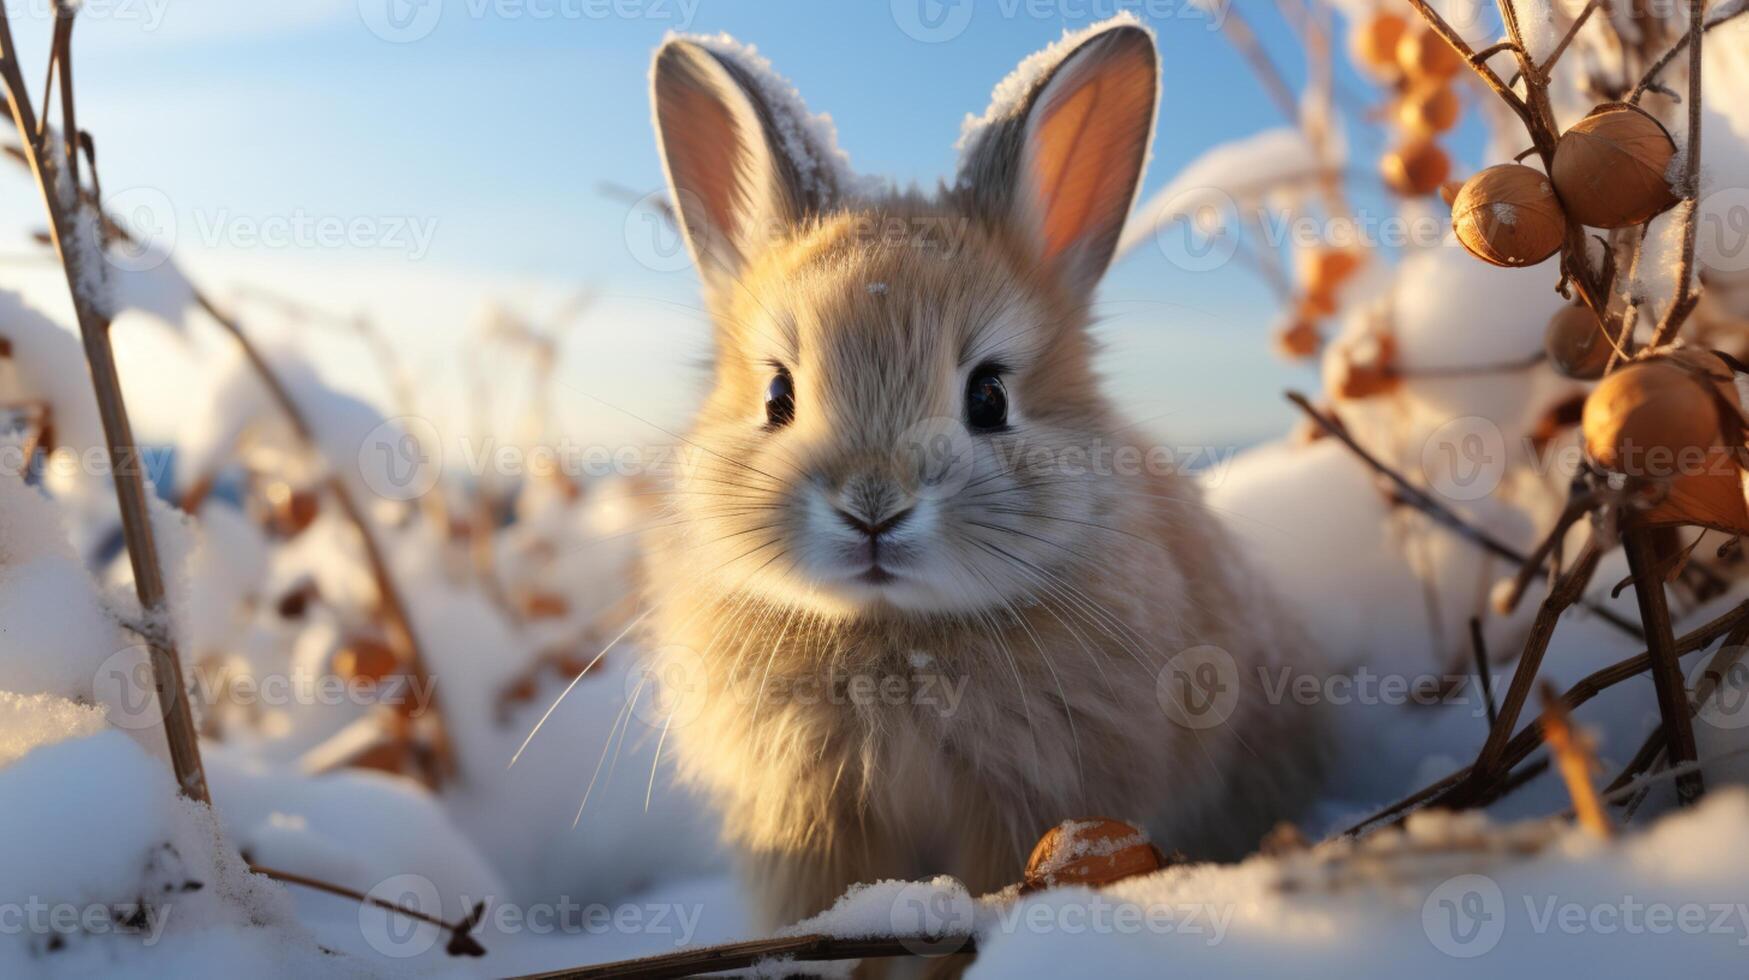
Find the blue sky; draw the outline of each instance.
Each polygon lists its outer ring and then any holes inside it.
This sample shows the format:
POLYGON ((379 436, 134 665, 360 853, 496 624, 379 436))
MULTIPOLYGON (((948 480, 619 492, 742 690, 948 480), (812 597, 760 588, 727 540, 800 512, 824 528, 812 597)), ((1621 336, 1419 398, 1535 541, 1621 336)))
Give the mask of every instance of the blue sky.
MULTIPOLYGON (((1205 13, 1176 0, 1124 5, 1107 0, 982 0, 967 8, 920 0, 307 0, 285 5, 198 0, 90 0, 76 42, 82 124, 96 135, 106 192, 148 187, 174 206, 177 257, 206 284, 267 283, 331 308, 371 308, 397 343, 449 393, 472 305, 497 299, 538 314, 580 283, 601 291, 597 312, 578 333, 559 375, 579 416, 577 425, 611 428, 633 415, 678 425, 692 392, 689 367, 704 341, 692 271, 651 271, 627 248, 628 205, 599 191, 604 181, 646 192, 660 187, 645 88, 649 54, 667 31, 728 32, 759 47, 819 111, 831 112, 855 168, 929 186, 951 170, 961 118, 984 107, 991 88, 1021 58, 1073 27, 1132 8, 1157 30, 1165 78, 1148 192, 1214 143, 1282 124, 1280 114, 1205 13), (429 222, 430 245, 416 256, 394 245, 262 245, 231 233, 240 224, 294 216, 429 222), (949 38, 922 41, 905 31, 920 10, 947 18, 949 38), (406 5, 416 39, 385 40, 385 4, 406 5)), ((1111 381, 1136 417, 1163 416, 1163 428, 1180 440, 1249 441, 1280 430, 1288 418, 1279 389, 1316 384, 1311 370, 1282 364, 1269 353, 1267 334, 1276 303, 1258 278, 1235 263, 1214 272, 1183 272, 1144 248, 1113 270, 1101 296, 1111 381)), ((292 337, 344 385, 375 396, 373 379, 341 339, 292 337)), ((1296 85, 1304 72, 1299 52, 1273 4, 1240 4, 1296 85)), ((28 63, 39 64, 46 0, 8 1, 28 63)), ((1370 195, 1377 136, 1356 135, 1357 193, 1370 195)), ((1345 72, 1345 87, 1372 100, 1374 90, 1345 72)), ((140 358, 173 357, 142 340, 140 358)))

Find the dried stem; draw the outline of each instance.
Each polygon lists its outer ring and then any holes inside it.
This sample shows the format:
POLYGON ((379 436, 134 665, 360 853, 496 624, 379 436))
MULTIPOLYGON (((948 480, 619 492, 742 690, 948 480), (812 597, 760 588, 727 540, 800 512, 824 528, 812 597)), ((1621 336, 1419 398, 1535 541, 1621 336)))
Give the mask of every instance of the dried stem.
POLYGON ((1551 73, 1561 57, 1599 6, 1598 0, 1590 0, 1544 62, 1538 66, 1539 75, 1546 83, 1551 77, 1551 73))
MULTIPOLYGON (((1446 803, 1446 797, 1469 776, 1471 768, 1465 767, 1384 808, 1352 826, 1340 836, 1352 837, 1388 821, 1396 821, 1409 812, 1429 805, 1446 803)), ((1650 652, 1642 653, 1600 669, 1582 679, 1561 695, 1561 704, 1569 711, 1574 710, 1607 689, 1646 672, 1653 664, 1650 652)), ((1673 652, 1679 657, 1704 648, 1720 637, 1749 626, 1749 601, 1744 601, 1729 611, 1676 639, 1673 652)), ((1542 741, 1538 726, 1533 725, 1513 737, 1501 755, 1502 772, 1507 772, 1530 755, 1542 741)), ((1502 791, 1512 786, 1515 777, 1510 774, 1497 780, 1471 805, 1484 805, 1502 795, 1502 791)))
MULTIPOLYGON (((110 318, 79 285, 100 271, 83 268, 93 257, 84 255, 74 240, 78 215, 69 211, 80 207, 75 171, 65 162, 48 159, 49 139, 36 118, 17 58, 17 50, 4 9, 0 7, 0 77, 25 160, 38 185, 47 212, 51 242, 62 263, 92 379, 137 596, 148 619, 161 618, 166 607, 162 570, 152 527, 139 450, 132 433, 109 336, 110 318)), ((211 804, 199 751, 198 734, 187 698, 179 656, 167 631, 151 630, 145 637, 175 777, 182 795, 211 804)), ((73 9, 57 3, 57 35, 60 49, 69 50, 73 9)), ((65 120, 74 121, 68 56, 61 57, 62 109, 65 120)), ((77 130, 68 128, 68 155, 76 153, 77 130)))
MULTIPOLYGON (((1422 511, 1438 523, 1486 551, 1511 562, 1516 566, 1523 566, 1528 559, 1524 553, 1481 529, 1474 526, 1361 447, 1344 428, 1318 411, 1302 393, 1288 391, 1285 396, 1326 433, 1336 438, 1370 468, 1393 484, 1404 501, 1422 511)), ((1578 603, 1623 632, 1639 640, 1641 634, 1636 626, 1604 605, 1582 598, 1578 603)))
MULTIPOLYGON (((432 692, 421 721, 427 729, 426 737, 432 752, 433 771, 426 775, 434 787, 456 773, 455 758, 426 660, 402 595, 373 529, 347 482, 331 473, 324 483, 360 539, 369 571, 375 583, 388 629, 388 638, 414 681, 432 692)), ((320 454, 314 432, 305 414, 267 360, 236 320, 223 312, 197 289, 194 293, 197 305, 231 335, 295 433, 297 440, 310 452, 320 454)))
MULTIPOLYGON (((1679 765, 1695 761, 1698 757, 1688 706, 1686 688, 1677 653, 1663 582, 1650 532, 1644 529, 1630 529, 1623 534, 1623 545, 1634 582, 1643 625, 1646 631, 1656 696, 1672 762, 1679 765)), ((1698 771, 1686 773, 1677 780, 1678 801, 1685 806, 1697 800, 1704 789, 1698 771)))
POLYGON ((1597 837, 1609 839, 1614 833, 1591 778, 1598 764, 1584 737, 1573 728, 1570 715, 1549 683, 1545 680, 1540 688, 1545 710, 1540 723, 1547 744, 1566 785, 1580 825, 1597 837))
POLYGON ((1520 714, 1534 685, 1543 658, 1562 615, 1582 594, 1597 566, 1601 553, 1594 540, 1589 542, 1572 567, 1558 578, 1539 607, 1507 691, 1498 709, 1497 718, 1464 783, 1453 794, 1455 801, 1468 801, 1482 795, 1482 790, 1503 772, 1502 758, 1514 732, 1520 714))
POLYGON ((637 959, 522 976, 511 980, 635 980, 653 980, 745 969, 766 960, 783 959, 804 963, 919 955, 916 948, 925 941, 929 947, 951 947, 958 955, 975 953, 975 938, 951 936, 926 940, 891 937, 847 939, 815 934, 726 944, 637 959))
MULTIPOLYGON (((1686 33, 1650 67, 1628 97, 1627 101, 1637 105, 1644 94, 1657 83, 1657 78, 1668 65, 1687 48, 1693 35, 1692 31, 1686 33)), ((1718 12, 1711 18, 1705 21, 1702 27, 1702 33, 1709 31, 1749 11, 1749 3, 1739 2, 1734 7, 1718 12)))
POLYGON ((250 872, 288 884, 296 885, 351 899, 380 908, 408 918, 428 923, 449 932, 451 937, 447 950, 451 956, 483 956, 487 951, 470 934, 477 925, 484 911, 484 903, 477 903, 468 915, 453 924, 415 909, 387 901, 334 883, 251 863, 250 872))
MULTIPOLYGON (((1687 111, 1688 125, 1683 193, 1685 201, 1683 237, 1676 294, 1654 331, 1650 346, 1657 347, 1670 342, 1699 299, 1693 292, 1699 201, 1701 138, 1703 23, 1702 13, 1704 0, 1689 0, 1689 67, 1687 111)), ((1679 790, 1685 785, 1679 780, 1679 790)))
MULTIPOLYGON (((1471 48, 1443 17, 1429 6, 1426 0, 1409 0, 1409 2, 1431 28, 1460 54, 1475 72, 1515 114, 1528 123, 1529 110, 1526 104, 1486 62, 1483 57, 1471 48)), ((1522 58, 1522 49, 1517 51, 1522 58)))

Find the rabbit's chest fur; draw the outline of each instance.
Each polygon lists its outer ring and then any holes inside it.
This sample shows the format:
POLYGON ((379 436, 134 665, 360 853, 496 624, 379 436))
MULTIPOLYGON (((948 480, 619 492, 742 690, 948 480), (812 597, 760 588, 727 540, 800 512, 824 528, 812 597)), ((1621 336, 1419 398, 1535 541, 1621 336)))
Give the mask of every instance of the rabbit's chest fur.
POLYGON ((1043 831, 1063 819, 1105 815, 1145 823, 1162 847, 1212 859, 1242 856, 1275 821, 1299 808, 1316 770, 1316 722, 1307 709, 1268 703, 1262 677, 1285 659, 1303 654, 1264 599, 1247 595, 1217 531, 1177 516, 1160 524, 1166 547, 1143 541, 1112 549, 1107 563, 1057 599, 968 617, 875 619, 827 624, 687 592, 680 576, 657 618, 663 641, 697 650, 703 692, 671 736, 682 775, 709 793, 756 881, 765 880, 778 921, 813 913, 857 881, 955 874, 976 892, 1017 881, 1028 851, 1043 831), (1163 707, 1162 677, 1176 652, 1207 643, 1230 653, 1240 694, 1230 716, 1209 727, 1182 724, 1163 707))

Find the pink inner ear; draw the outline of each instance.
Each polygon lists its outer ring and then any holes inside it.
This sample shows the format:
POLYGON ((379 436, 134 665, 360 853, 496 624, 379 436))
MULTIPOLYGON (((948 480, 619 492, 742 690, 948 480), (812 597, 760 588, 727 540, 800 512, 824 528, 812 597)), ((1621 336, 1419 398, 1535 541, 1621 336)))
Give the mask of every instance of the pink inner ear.
POLYGON ((662 144, 682 212, 699 207, 704 213, 688 216, 695 220, 703 218, 704 226, 692 228, 693 234, 710 233, 733 237, 737 212, 743 205, 737 167, 744 151, 734 113, 697 77, 685 77, 672 84, 657 87, 657 116, 662 128, 662 144))
POLYGON ((1031 122, 1028 142, 1029 168, 1035 195, 1043 260, 1050 262, 1077 245, 1096 244, 1109 235, 1114 241, 1127 214, 1147 148, 1154 108, 1155 66, 1149 50, 1131 47, 1084 66, 1069 66, 1069 77, 1052 80, 1051 86, 1062 91, 1050 92, 1031 122))

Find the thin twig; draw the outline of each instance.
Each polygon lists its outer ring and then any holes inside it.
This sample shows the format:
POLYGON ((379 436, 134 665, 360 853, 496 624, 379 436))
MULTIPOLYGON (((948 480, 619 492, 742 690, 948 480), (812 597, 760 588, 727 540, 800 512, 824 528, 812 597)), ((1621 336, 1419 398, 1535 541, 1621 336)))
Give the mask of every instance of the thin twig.
MULTIPOLYGON (((336 474, 329 474, 324 483, 360 539, 367 565, 377 589, 390 641, 413 681, 432 693, 420 721, 428 729, 425 736, 432 751, 434 765, 427 778, 435 786, 456 773, 456 760, 434 687, 430 681, 429 666, 405 602, 373 528, 348 483, 336 474)), ((202 292, 194 290, 196 304, 230 334, 307 451, 321 455, 312 425, 282 380, 236 319, 223 312, 202 292)))
POLYGON ((1409 0, 1409 2, 1434 31, 1457 51, 1471 67, 1474 72, 1522 119, 1528 120, 1529 110, 1525 103, 1492 68, 1488 66, 1446 20, 1429 6, 1426 0, 1409 0))
MULTIPOLYGON (((1704 0, 1689 0, 1689 31, 1688 126, 1683 193, 1686 205, 1683 215, 1683 236, 1676 294, 1654 331, 1650 346, 1657 347, 1669 343, 1699 300, 1692 292, 1695 276, 1694 267, 1698 227, 1701 139, 1703 25, 1702 12, 1704 0)), ((1685 784, 1679 780, 1679 789, 1685 784)))
MULTIPOLYGON (((1637 105, 1646 92, 1657 86, 1657 78, 1688 45, 1693 32, 1688 32, 1660 57, 1647 71, 1628 97, 1626 101, 1637 105)), ((1707 32, 1749 11, 1749 3, 1739 2, 1733 7, 1716 13, 1703 24, 1702 31, 1707 32)))
POLYGON ((1481 619, 1473 616, 1469 621, 1473 653, 1476 663, 1478 681, 1483 698, 1486 711, 1486 718, 1491 730, 1497 723, 1497 711, 1493 694, 1490 667, 1481 619))
MULTIPOLYGON (((1674 765, 1696 761, 1698 754, 1688 708, 1686 688, 1677 653, 1663 582, 1650 532, 1644 529, 1629 529, 1623 536, 1623 546, 1633 578, 1647 640, 1656 697, 1667 739, 1667 749, 1674 765)), ((1704 790, 1699 772, 1690 772, 1677 780, 1678 801, 1685 806, 1696 801, 1704 790)))
POLYGON ((1537 69, 1542 80, 1546 83, 1550 80, 1552 71, 1561 57, 1599 5, 1598 0, 1590 0, 1547 58, 1537 69))
POLYGON ((802 936, 748 941, 681 951, 674 953, 516 977, 511 980, 653 980, 745 969, 763 961, 785 959, 797 962, 821 962, 918 955, 918 949, 950 949, 956 954, 974 954, 976 942, 972 935, 924 939, 889 937, 847 939, 814 934, 802 936))
MULTIPOLYGON (((1343 427, 1324 416, 1300 392, 1288 391, 1285 396, 1326 433, 1336 438, 1372 470, 1391 481, 1405 502, 1424 512, 1438 523, 1486 551, 1522 567, 1528 557, 1517 549, 1470 523, 1378 459, 1352 438, 1343 427)), ((1582 599, 1579 604, 1623 632, 1638 640, 1641 635, 1637 626, 1604 605, 1588 599, 1582 599)))
POLYGON ((1541 684, 1541 695, 1545 708, 1540 724, 1546 742, 1569 792, 1579 824, 1597 837, 1608 838, 1614 833, 1592 780, 1597 763, 1584 737, 1574 729, 1569 713, 1562 704, 1552 685, 1545 681, 1541 684))
MULTIPOLYGON (((84 269, 86 259, 75 242, 77 216, 66 209, 80 207, 77 183, 66 183, 69 193, 63 196, 57 188, 75 177, 65 164, 45 158, 49 138, 40 130, 17 59, 17 50, 4 8, 0 6, 0 77, 25 159, 38 186, 47 211, 50 238, 63 267, 83 345, 102 424, 127 550, 142 611, 149 617, 160 617, 166 607, 166 595, 137 445, 134 439, 109 336, 109 318, 78 285, 100 270, 84 269)), ((210 805, 210 797, 199 753, 198 735, 184 686, 181 664, 172 638, 165 631, 151 630, 146 637, 155 691, 161 710, 174 774, 181 794, 210 805)), ((72 119, 70 75, 62 70, 63 113, 72 119)), ((74 9, 57 3, 57 26, 69 31, 74 9)))
MULTIPOLYGON (((1353 837, 1383 823, 1399 821, 1406 813, 1431 805, 1445 803, 1447 795, 1470 775, 1470 767, 1464 767, 1389 805, 1349 827, 1340 836, 1353 837)), ((1569 711, 1573 711, 1605 690, 1645 673, 1652 666, 1649 652, 1642 653, 1602 668, 1583 678, 1561 695, 1561 703, 1569 711)), ((1749 624, 1749 601, 1745 601, 1705 624, 1677 638, 1673 646, 1679 657, 1705 648, 1715 640, 1749 624)), ((1515 735, 1500 756, 1502 770, 1507 772, 1530 755, 1542 741, 1538 726, 1532 725, 1515 735)), ((1499 797, 1501 788, 1512 785, 1513 775, 1508 775, 1482 794, 1473 805, 1483 805, 1499 797)))
POLYGON ((450 933, 447 951, 452 956, 482 956, 487 952, 471 934, 483 915, 485 902, 477 902, 468 915, 453 924, 410 907, 390 902, 334 883, 260 865, 250 864, 250 872, 285 883, 309 888, 371 905, 405 917, 431 924, 450 933))

